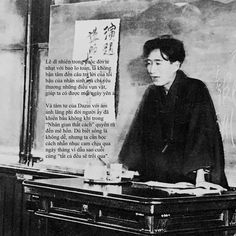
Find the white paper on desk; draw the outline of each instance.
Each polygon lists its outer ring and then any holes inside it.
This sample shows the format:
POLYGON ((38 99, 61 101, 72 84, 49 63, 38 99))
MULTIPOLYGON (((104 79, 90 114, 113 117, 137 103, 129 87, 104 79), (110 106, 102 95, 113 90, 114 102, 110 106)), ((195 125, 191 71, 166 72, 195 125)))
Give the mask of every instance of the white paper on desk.
POLYGON ((156 181, 149 181, 145 182, 136 182, 136 184, 143 185, 141 184, 152 187, 166 188, 181 189, 185 189, 194 188, 196 187, 192 184, 187 182, 169 183, 156 181))
POLYGON ((162 190, 162 191, 166 192, 170 195, 177 194, 185 194, 197 196, 200 196, 208 194, 220 194, 222 193, 218 190, 210 189, 196 188, 193 184, 185 182, 174 183, 169 183, 154 181, 148 181, 146 182, 133 182, 133 187, 137 187, 142 188, 142 187, 146 188, 148 187, 162 190))
POLYGON ((215 189, 216 190, 208 189, 198 188, 195 188, 191 189, 171 189, 173 190, 169 193, 172 194, 185 194, 197 196, 202 196, 208 194, 221 194, 221 192, 220 191, 215 189))

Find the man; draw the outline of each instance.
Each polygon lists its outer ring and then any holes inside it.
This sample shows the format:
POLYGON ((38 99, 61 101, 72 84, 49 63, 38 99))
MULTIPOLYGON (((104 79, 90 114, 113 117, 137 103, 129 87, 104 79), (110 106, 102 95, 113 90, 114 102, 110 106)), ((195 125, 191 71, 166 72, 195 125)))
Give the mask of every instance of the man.
POLYGON ((185 57, 185 50, 182 42, 167 35, 146 42, 143 49, 143 56, 145 60, 147 70, 151 78, 153 84, 149 86, 145 93, 132 125, 124 143, 119 156, 120 162, 124 163, 129 169, 139 171, 142 180, 151 180, 172 183, 182 182, 191 183, 204 188, 214 188, 220 191, 225 190, 228 186, 224 171, 224 156, 222 140, 219 130, 215 109, 207 88, 203 82, 199 80, 187 77, 180 69, 185 57))

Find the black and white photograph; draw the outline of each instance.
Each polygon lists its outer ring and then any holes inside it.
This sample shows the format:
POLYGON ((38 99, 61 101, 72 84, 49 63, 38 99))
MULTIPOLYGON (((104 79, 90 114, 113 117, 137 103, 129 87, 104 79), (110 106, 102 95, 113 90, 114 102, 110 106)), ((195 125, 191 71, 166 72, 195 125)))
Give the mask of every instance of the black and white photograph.
POLYGON ((236 0, 1 0, 0 5, 0 110, 0 236, 130 236, 134 235, 149 236, 153 235, 188 236, 236 236, 236 25, 236 0))

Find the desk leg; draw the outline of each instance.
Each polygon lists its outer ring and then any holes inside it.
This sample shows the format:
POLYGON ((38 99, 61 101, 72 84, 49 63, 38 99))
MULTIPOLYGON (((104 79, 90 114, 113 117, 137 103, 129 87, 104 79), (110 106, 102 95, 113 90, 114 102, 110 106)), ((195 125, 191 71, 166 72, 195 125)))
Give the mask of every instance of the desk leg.
MULTIPOLYGON (((224 210, 223 213, 223 220, 225 224, 225 226, 229 226, 229 211, 228 210, 224 210)), ((224 233, 224 236, 228 236, 228 232, 226 230, 224 233)))
MULTIPOLYGON (((49 236, 49 220, 46 218, 41 218, 39 219, 40 223, 39 221, 40 226, 40 230, 41 236, 49 236)), ((42 208, 41 208, 44 212, 48 213, 50 208, 52 204, 48 199, 43 199, 41 202, 41 204, 42 208)))
MULTIPOLYGON (((229 226, 236 226, 236 209, 232 209, 228 211, 229 213, 229 226)), ((233 236, 236 236, 236 230, 231 230, 234 231, 229 235, 233 236)))
POLYGON ((37 222, 38 222, 39 235, 42 236, 48 236, 48 219, 46 219, 39 217, 37 222))
POLYGON ((145 222, 149 232, 151 233, 155 233, 155 225, 154 216, 145 216, 145 222))

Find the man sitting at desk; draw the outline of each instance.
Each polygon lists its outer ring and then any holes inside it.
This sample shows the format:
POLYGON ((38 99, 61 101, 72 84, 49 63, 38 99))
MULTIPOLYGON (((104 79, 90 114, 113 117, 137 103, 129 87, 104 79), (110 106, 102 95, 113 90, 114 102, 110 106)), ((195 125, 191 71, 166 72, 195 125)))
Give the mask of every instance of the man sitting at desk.
POLYGON ((153 83, 146 91, 131 127, 122 148, 119 156, 120 162, 127 166, 129 169, 138 171, 142 179, 146 181, 151 180, 170 183, 185 182, 194 184, 199 187, 217 189, 221 191, 228 187, 224 171, 224 154, 222 140, 213 103, 206 86, 202 81, 188 77, 180 68, 185 58, 185 50, 182 42, 170 36, 166 35, 148 41, 144 44, 143 53, 147 70, 153 83))

